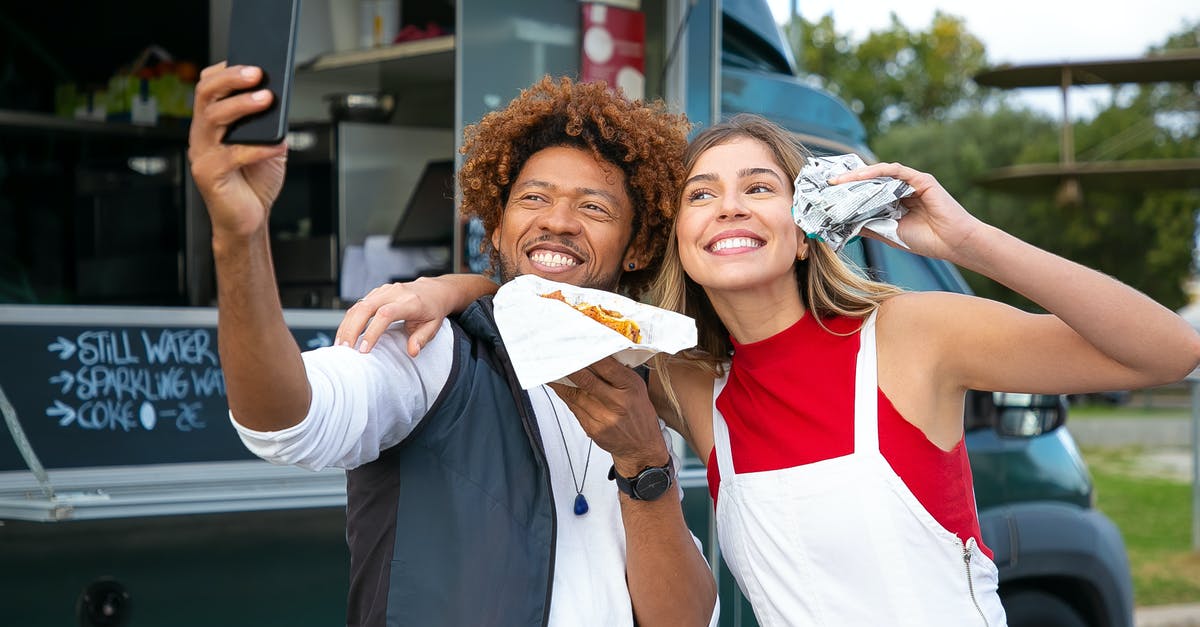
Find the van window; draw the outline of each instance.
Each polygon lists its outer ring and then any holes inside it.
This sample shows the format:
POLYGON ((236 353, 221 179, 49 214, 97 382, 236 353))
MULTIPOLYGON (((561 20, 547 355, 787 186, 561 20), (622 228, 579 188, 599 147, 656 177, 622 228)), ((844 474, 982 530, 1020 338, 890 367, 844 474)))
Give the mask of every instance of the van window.
POLYGON ((866 243, 879 280, 913 291, 962 291, 952 286, 944 284, 939 273, 931 266, 934 261, 884 244, 873 240, 860 240, 866 243))
POLYGON ((871 273, 868 270, 863 240, 860 238, 846 244, 839 253, 839 257, 857 274, 865 278, 873 278, 871 273))

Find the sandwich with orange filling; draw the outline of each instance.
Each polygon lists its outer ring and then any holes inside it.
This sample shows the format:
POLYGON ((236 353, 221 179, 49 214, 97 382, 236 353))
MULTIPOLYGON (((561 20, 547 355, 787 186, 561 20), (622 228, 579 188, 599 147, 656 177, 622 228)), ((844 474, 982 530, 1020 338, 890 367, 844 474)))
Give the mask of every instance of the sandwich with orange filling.
POLYGON ((625 317, 619 312, 588 303, 570 303, 559 289, 546 294, 541 294, 542 297, 562 301, 590 318, 611 329, 621 334, 635 344, 641 344, 641 331, 639 325, 634 321, 625 317))

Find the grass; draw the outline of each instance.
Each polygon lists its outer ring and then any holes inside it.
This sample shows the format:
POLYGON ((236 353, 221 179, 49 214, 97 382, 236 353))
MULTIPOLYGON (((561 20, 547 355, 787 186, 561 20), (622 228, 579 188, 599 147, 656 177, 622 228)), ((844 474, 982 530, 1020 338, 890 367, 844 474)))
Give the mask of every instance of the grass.
POLYGON ((1130 403, 1125 405, 1115 406, 1100 404, 1094 404, 1072 405, 1069 409, 1068 420, 1112 419, 1145 418, 1190 418, 1190 409, 1186 407, 1168 407, 1154 406, 1148 407, 1138 404, 1130 403))
POLYGON ((1096 487, 1096 506, 1116 523, 1123 535, 1131 565, 1137 606, 1200 602, 1200 553, 1192 551, 1191 526, 1191 482, 1140 474, 1137 470, 1138 449, 1124 448, 1120 449, 1086 449, 1082 452, 1090 467, 1096 487))

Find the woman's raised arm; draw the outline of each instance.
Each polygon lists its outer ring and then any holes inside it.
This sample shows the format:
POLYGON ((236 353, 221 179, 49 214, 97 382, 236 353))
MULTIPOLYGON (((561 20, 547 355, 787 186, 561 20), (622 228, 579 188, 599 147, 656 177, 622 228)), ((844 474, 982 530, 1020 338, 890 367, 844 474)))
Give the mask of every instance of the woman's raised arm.
POLYGON ((498 285, 488 278, 474 274, 448 274, 435 277, 421 277, 412 282, 387 284, 374 289, 348 309, 336 333, 335 344, 355 347, 362 352, 369 352, 392 323, 404 321, 409 337, 407 349, 410 356, 415 357, 436 333, 445 317, 464 311, 475 299, 497 292, 498 285))

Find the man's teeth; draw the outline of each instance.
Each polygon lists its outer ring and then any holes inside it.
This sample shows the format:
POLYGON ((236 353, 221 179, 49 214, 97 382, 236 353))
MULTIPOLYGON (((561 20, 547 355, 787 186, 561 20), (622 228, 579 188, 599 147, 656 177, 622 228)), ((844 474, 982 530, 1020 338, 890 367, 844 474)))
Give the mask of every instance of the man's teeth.
POLYGON ((577 265, 576 259, 572 256, 549 252, 543 252, 539 251, 529 255, 532 261, 541 265, 553 267, 568 267, 577 265))
POLYGON ((712 245, 713 252, 731 248, 757 248, 763 245, 761 241, 746 237, 737 237, 720 240, 712 245))

